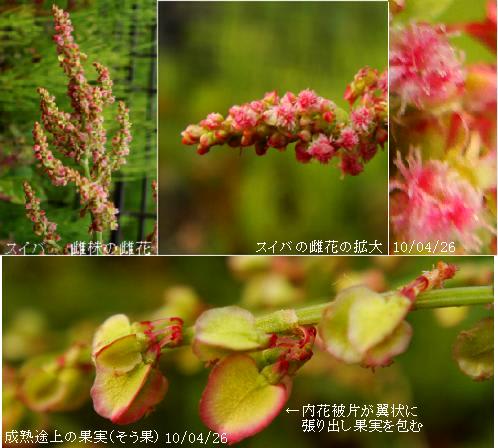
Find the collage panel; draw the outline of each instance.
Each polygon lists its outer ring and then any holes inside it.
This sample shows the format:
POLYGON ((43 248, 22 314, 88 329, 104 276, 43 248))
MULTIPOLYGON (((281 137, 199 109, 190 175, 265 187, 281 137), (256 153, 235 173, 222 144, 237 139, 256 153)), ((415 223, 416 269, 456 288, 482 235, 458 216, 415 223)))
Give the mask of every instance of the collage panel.
POLYGON ((25 443, 43 438, 56 447, 92 442, 95 446, 143 446, 147 444, 201 446, 235 444, 244 447, 286 446, 291 447, 461 447, 492 446, 493 434, 493 315, 493 257, 238 257, 84 257, 64 259, 57 257, 5 257, 3 261, 3 414, 4 446, 19 446, 21 433, 25 443))
POLYGON ((37 1, 0 1, 0 202, 0 253, 12 255, 67 254, 73 255, 132 254, 157 253, 155 188, 157 177, 156 111, 156 4, 155 0, 37 1))
POLYGON ((387 2, 166 2, 158 3, 159 43, 159 150, 160 254, 387 254, 388 201, 387 104, 388 20, 387 2))
POLYGON ((390 45, 389 59, 390 67, 390 253, 401 255, 416 254, 496 254, 496 180, 497 176, 496 155, 496 0, 453 0, 433 3, 433 8, 424 7, 426 2, 391 2, 390 45))

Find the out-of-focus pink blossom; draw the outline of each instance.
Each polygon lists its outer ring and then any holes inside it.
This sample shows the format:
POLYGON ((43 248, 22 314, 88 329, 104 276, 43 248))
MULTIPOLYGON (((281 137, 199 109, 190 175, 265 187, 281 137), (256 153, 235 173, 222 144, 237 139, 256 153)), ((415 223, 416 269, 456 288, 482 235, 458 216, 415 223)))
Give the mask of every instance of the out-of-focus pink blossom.
POLYGON ((486 112, 496 115, 497 95, 497 80, 496 65, 480 63, 468 66, 467 71, 467 77, 465 83, 465 87, 464 104, 467 111, 481 113, 486 112))
POLYGON ((403 109, 407 104, 420 108, 439 104, 450 99, 463 90, 465 75, 461 62, 461 57, 449 42, 444 27, 425 24, 411 24, 406 27, 394 30, 391 35, 389 60, 390 64, 390 92, 399 96, 401 100, 403 109))
POLYGON ((399 153, 395 163, 398 170, 398 177, 390 182, 391 196, 391 221, 392 227, 397 237, 404 241, 433 242, 438 240, 448 242, 454 241, 460 243, 466 251, 478 251, 482 245, 477 233, 480 229, 489 228, 485 221, 484 200, 483 194, 447 163, 439 160, 430 160, 424 163, 421 158, 420 151, 411 151, 406 164, 403 162, 399 153))

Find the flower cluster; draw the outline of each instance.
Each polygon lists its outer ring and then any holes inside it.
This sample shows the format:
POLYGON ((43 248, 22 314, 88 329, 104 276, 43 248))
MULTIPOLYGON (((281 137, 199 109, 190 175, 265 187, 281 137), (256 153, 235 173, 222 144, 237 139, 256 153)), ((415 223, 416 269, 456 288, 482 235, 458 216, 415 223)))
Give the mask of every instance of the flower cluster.
POLYGON ((262 99, 231 107, 226 118, 218 113, 211 113, 198 124, 190 125, 182 132, 182 142, 187 145, 197 145, 197 153, 206 154, 212 146, 227 144, 233 147, 254 147, 257 155, 264 155, 270 147, 283 151, 290 143, 295 143, 296 160, 304 164, 313 159, 327 165, 332 159, 337 159, 339 167, 343 174, 356 175, 362 171, 365 163, 374 157, 379 145, 383 146, 387 139, 387 72, 381 74, 376 70, 367 67, 360 70, 346 90, 345 97, 351 105, 351 112, 347 113, 338 107, 331 101, 318 96, 313 90, 307 89, 295 94, 288 92, 279 98, 276 91, 267 93, 262 99))
POLYGON ((42 237, 48 253, 59 253, 61 249, 57 242, 61 239, 57 232, 57 224, 49 221, 44 210, 41 209, 40 204, 40 200, 35 194, 29 183, 25 182, 23 184, 26 200, 25 208, 27 216, 33 222, 33 230, 36 235, 42 237))
MULTIPOLYGON (((464 64, 464 55, 450 41, 453 32, 466 32, 496 52, 496 2, 488 1, 487 17, 483 22, 450 24, 446 25, 411 22, 407 25, 393 24, 390 42, 390 96, 391 118, 390 126, 394 171, 390 184, 391 198, 391 230, 395 239, 400 241, 433 242, 440 241, 456 243, 458 252, 478 253, 484 249, 493 253, 496 249, 496 227, 492 223, 496 217, 496 65, 487 63, 464 64)), ((393 14, 400 12, 394 7, 393 14)))
POLYGON ((125 164, 131 140, 129 114, 128 110, 123 102, 119 102, 117 120, 119 128, 112 140, 112 150, 106 150, 107 132, 104 126, 104 107, 113 103, 112 84, 108 69, 99 63, 93 64, 98 76, 94 85, 87 80, 83 63, 88 57, 81 52, 72 35, 73 29, 68 13, 54 5, 52 11, 54 16, 55 32, 53 39, 56 45, 59 63, 68 79, 68 94, 73 109, 71 113, 59 110, 54 97, 45 89, 39 88, 41 115, 41 123, 35 123, 33 131, 34 144, 33 149, 36 158, 54 186, 65 186, 72 183, 77 189, 82 207, 81 216, 89 211, 91 218, 90 232, 100 232, 117 228, 116 209, 110 197, 111 173, 125 164), (74 163, 66 165, 49 150, 49 143, 62 155, 74 163))

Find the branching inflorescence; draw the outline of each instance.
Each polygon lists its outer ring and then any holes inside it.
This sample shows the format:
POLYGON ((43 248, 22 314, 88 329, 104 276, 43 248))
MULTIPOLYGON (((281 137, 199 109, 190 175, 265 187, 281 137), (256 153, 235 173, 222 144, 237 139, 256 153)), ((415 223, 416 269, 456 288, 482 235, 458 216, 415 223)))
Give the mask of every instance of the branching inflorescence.
MULTIPOLYGON (((419 308, 427 308, 491 303, 493 299, 492 286, 441 289, 445 280, 452 278, 456 272, 455 266, 440 261, 437 266, 396 290, 379 293, 365 286, 355 286, 344 289, 330 302, 294 309, 281 309, 257 317, 242 307, 232 306, 209 309, 198 316, 193 327, 186 327, 180 317, 169 317, 132 323, 127 316, 120 314, 109 317, 95 332, 92 347, 72 347, 55 362, 50 361, 34 370, 24 369, 21 394, 32 409, 42 411, 73 409, 75 403, 70 398, 80 401, 82 389, 88 391, 90 356, 95 368, 95 378, 90 393, 97 413, 117 424, 132 423, 147 415, 166 395, 168 382, 159 365, 160 359, 174 354, 171 350, 190 345, 194 354, 208 367, 212 368, 200 400, 199 409, 202 421, 231 444, 256 434, 270 424, 283 408, 291 393, 293 379, 301 367, 311 359, 315 350, 322 349, 346 364, 358 364, 371 369, 390 365, 394 358, 407 350, 414 330, 406 319, 410 312, 419 308), (37 381, 41 371, 47 378, 37 381), (46 392, 47 381, 52 392, 46 392)), ((493 320, 488 318, 458 336, 454 349, 455 358, 464 373, 476 380, 488 379, 493 373, 492 343, 493 333, 493 320)), ((174 291, 191 303, 190 292, 183 287, 174 291)))
MULTIPOLYGON (((496 53, 496 2, 490 0, 488 4, 487 18, 483 22, 447 25, 412 22, 408 24, 397 24, 394 16, 390 42, 390 138, 395 174, 391 181, 391 228, 396 240, 429 243, 440 241, 457 245, 457 252, 478 253, 483 250, 496 252, 496 229, 493 223, 496 218, 496 64, 464 64, 465 55, 451 44, 451 38, 454 33, 466 32, 486 45, 496 53)), ((395 15, 403 9, 403 2, 394 2, 392 11, 395 15)))
POLYGON ((296 95, 288 91, 280 98, 276 91, 267 93, 262 99, 231 107, 226 118, 218 113, 211 113, 198 124, 190 125, 182 132, 182 142, 187 145, 197 145, 197 153, 206 154, 212 146, 227 144, 232 147, 241 148, 254 146, 257 155, 264 155, 270 147, 284 151, 289 144, 295 143, 296 158, 299 162, 306 163, 314 159, 325 165, 334 159, 338 160, 338 166, 343 174, 356 175, 363 171, 364 165, 376 155, 379 146, 383 146, 387 139, 387 73, 367 67, 360 70, 347 88, 344 96, 351 106, 349 114, 330 101, 319 96, 311 89, 304 90, 296 95))
MULTIPOLYGON (((125 164, 132 138, 130 132, 129 112, 124 103, 119 101, 116 121, 119 126, 108 149, 107 132, 104 126, 104 108, 114 103, 115 99, 112 93, 112 81, 107 68, 96 61, 93 65, 98 75, 94 84, 87 79, 83 65, 88 56, 81 52, 72 35, 73 29, 68 13, 54 5, 52 11, 54 16, 55 32, 53 39, 56 45, 59 63, 68 79, 67 93, 70 99, 72 112, 66 112, 59 110, 54 97, 44 88, 39 88, 41 115, 41 123, 36 122, 33 129, 34 155, 53 185, 58 186, 74 185, 79 195, 82 208, 80 213, 82 217, 88 212, 91 217, 90 232, 98 236, 103 231, 117 229, 116 215, 118 211, 110 198, 111 174, 125 164), (49 149, 49 145, 71 163, 66 165, 49 149)), ((37 200, 31 187, 26 188, 26 207, 28 211, 34 209, 34 204, 37 200)), ((32 212, 30 216, 37 228, 44 226, 32 212)), ((51 230, 55 231, 54 223, 51 230)), ((48 241, 44 236, 44 243, 48 241)))

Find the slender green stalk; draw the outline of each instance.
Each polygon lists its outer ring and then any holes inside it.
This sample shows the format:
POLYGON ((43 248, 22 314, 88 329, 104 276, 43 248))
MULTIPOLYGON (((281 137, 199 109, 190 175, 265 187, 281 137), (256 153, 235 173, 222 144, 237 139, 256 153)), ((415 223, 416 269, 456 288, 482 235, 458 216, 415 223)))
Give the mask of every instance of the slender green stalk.
MULTIPOLYGON (((487 304, 493 303, 493 286, 478 286, 476 287, 467 287, 436 289, 419 295, 414 305, 414 310, 447 307, 467 306, 487 304)), ((298 324, 303 325, 312 325, 317 324, 320 320, 324 309, 331 303, 329 302, 319 304, 301 308, 294 310, 297 316, 298 324)), ((277 311, 256 318, 256 323, 259 328, 266 332, 283 331, 280 329, 282 326, 281 311, 277 311)), ((390 294, 393 292, 387 292, 382 295, 390 294)), ((289 327, 292 325, 289 320, 289 327)))
POLYGON ((489 304, 493 303, 493 285, 485 286, 465 287, 442 289, 437 289, 426 293, 420 294, 415 303, 414 310, 422 309, 448 307, 467 306, 489 304))
MULTIPOLYGON (((492 304, 494 300, 493 289, 493 285, 487 286, 478 286, 437 289, 422 293, 417 298, 413 310, 449 307, 470 306, 492 304)), ((321 319, 324 310, 331 302, 331 301, 296 309, 290 312, 280 310, 256 317, 256 326, 261 330, 268 333, 279 332, 292 328, 296 323, 300 325, 317 325, 321 319)), ((182 345, 190 345, 194 339, 195 333, 193 326, 185 329, 183 335, 182 345)), ((392 291, 381 294, 384 295, 392 294, 392 291)))

